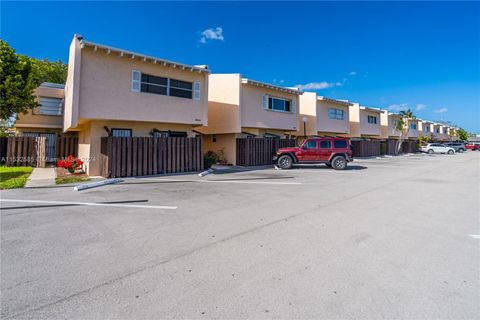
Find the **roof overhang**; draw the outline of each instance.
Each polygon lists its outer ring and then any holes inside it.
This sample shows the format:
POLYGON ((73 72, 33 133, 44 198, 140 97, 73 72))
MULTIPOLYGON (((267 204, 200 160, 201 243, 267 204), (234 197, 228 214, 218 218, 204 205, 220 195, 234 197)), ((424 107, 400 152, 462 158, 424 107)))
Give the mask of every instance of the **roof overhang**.
POLYGON ((360 106, 360 109, 363 110, 372 112, 381 113, 382 113, 382 110, 380 109, 363 106, 360 106))
POLYGON ((304 92, 298 89, 290 88, 289 88, 277 86, 270 84, 245 78, 242 78, 241 82, 243 83, 241 84, 247 84, 255 86, 262 87, 278 91, 296 95, 300 95, 304 92))
POLYGON ((81 49, 88 48, 92 48, 95 53, 101 51, 109 55, 115 54, 119 57, 127 57, 131 59, 136 59, 140 60, 144 62, 148 62, 168 67, 176 68, 182 70, 201 73, 211 73, 207 66, 196 66, 184 64, 160 58, 146 55, 126 50, 100 44, 88 41, 81 39, 80 44, 81 49))
POLYGON ((322 96, 318 96, 317 99, 317 100, 329 102, 345 106, 351 106, 354 104, 347 101, 349 100, 342 100, 330 98, 322 96))

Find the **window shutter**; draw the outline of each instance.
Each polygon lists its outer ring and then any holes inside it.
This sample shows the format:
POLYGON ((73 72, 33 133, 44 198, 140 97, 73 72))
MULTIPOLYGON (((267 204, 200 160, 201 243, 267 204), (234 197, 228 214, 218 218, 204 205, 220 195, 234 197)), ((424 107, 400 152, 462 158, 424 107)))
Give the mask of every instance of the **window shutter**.
POLYGON ((262 98, 262 109, 264 110, 268 110, 268 95, 263 95, 262 98))
POLYGON ((131 90, 134 92, 140 92, 141 78, 141 72, 137 70, 132 70, 132 79, 131 90))
POLYGON ((291 110, 292 108, 291 112, 293 113, 296 113, 296 99, 295 97, 292 101, 292 106, 291 110))
POLYGON ((195 83, 194 81, 194 100, 200 100, 201 98, 201 87, 200 82, 196 81, 195 83))

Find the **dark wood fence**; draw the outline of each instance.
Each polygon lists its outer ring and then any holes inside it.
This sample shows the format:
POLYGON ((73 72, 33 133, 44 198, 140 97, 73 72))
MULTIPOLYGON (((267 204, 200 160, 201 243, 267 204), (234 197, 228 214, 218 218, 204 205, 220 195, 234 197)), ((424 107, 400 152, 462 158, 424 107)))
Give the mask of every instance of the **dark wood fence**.
POLYGON ((381 151, 380 144, 380 140, 364 140, 360 141, 351 141, 352 149, 354 158, 355 157, 363 157, 378 156, 381 154, 380 149, 381 151))
POLYGON ((8 166, 36 166, 45 167, 45 138, 37 137, 13 137, 2 138, 0 153, 2 151, 2 161, 8 166))
POLYGON ((411 140, 407 140, 402 142, 402 152, 405 153, 413 153, 418 152, 418 141, 411 140))
POLYGON ((144 137, 103 137, 101 140, 101 152, 102 176, 109 178, 151 175, 170 173, 189 172, 193 172, 203 170, 203 156, 202 137, 191 138, 177 137, 162 138, 144 137))
POLYGON ((385 141, 386 145, 386 154, 389 155, 396 155, 397 141, 398 140, 392 139, 388 139, 385 141))
POLYGON ((70 155, 77 157, 78 155, 78 137, 72 137, 64 136, 66 137, 61 137, 57 138, 56 145, 56 155, 57 159, 63 159, 70 155))
POLYGON ((244 138, 238 138, 236 141, 236 164, 240 166, 246 166, 267 165, 272 164, 272 159, 278 148, 289 147, 295 147, 298 142, 294 139, 279 139, 257 138, 250 139, 244 138))
POLYGON ((8 138, 6 137, 0 137, 0 162, 1 164, 5 164, 6 163, 7 151, 8 138))

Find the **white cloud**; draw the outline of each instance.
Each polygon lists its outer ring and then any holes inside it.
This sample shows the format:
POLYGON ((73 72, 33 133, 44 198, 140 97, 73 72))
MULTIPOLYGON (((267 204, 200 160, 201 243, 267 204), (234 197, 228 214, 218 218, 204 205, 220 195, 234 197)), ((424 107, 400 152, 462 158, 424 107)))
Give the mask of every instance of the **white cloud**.
POLYGON ((418 111, 425 109, 427 106, 424 104, 419 104, 421 103, 417 104, 415 110, 418 111))
POLYGON ((318 90, 335 87, 342 86, 342 83, 340 82, 328 82, 322 81, 324 82, 313 82, 305 84, 298 84, 293 87, 295 87, 301 90, 318 90))
POLYGON ((403 103, 399 104, 393 104, 389 106, 388 105, 388 110, 397 112, 404 111, 408 110, 409 108, 408 103, 403 103))
POLYGON ((352 76, 353 76, 357 74, 357 72, 356 71, 352 71, 348 74, 352 76))
POLYGON ((218 27, 214 29, 212 28, 207 29, 201 32, 201 37, 199 41, 201 43, 206 44, 208 40, 213 40, 224 41, 223 30, 223 28, 222 27, 218 27))
POLYGON ((443 107, 443 108, 437 109, 433 112, 437 113, 445 113, 449 110, 447 108, 443 107))

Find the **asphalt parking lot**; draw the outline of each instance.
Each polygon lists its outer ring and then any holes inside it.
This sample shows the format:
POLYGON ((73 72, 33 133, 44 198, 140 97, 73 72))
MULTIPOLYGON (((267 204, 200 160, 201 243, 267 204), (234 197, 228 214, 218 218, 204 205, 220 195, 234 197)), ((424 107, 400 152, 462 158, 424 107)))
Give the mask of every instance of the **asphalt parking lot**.
POLYGON ((235 173, 212 174, 202 178, 195 175, 126 179, 124 183, 77 192, 70 186, 1 191, 1 309, 3 319, 44 318, 52 319, 235 318, 410 318, 477 318, 480 313, 480 185, 480 151, 451 155, 419 155, 355 161, 346 171, 335 171, 324 166, 282 170, 268 169, 235 173))

